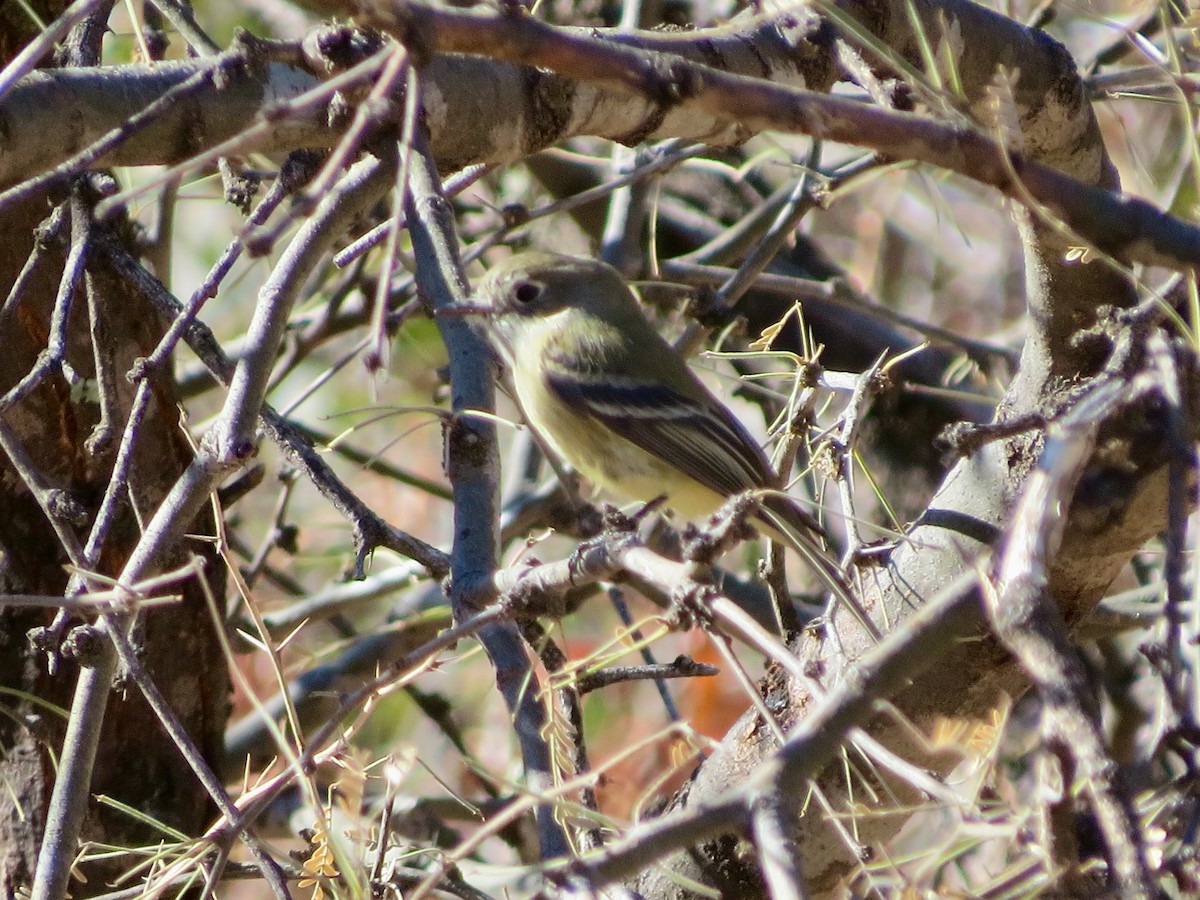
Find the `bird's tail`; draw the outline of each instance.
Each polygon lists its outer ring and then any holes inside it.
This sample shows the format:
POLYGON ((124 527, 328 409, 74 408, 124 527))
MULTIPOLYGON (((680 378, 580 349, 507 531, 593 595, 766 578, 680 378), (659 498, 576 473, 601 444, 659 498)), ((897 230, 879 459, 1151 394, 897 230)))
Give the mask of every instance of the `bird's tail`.
POLYGON ((763 494, 757 510, 751 515, 752 523, 767 536, 795 550, 807 566, 815 572, 837 603, 842 603, 858 620, 861 625, 877 640, 881 639, 881 634, 854 595, 841 565, 828 548, 827 535, 816 519, 787 494, 771 491, 763 494))

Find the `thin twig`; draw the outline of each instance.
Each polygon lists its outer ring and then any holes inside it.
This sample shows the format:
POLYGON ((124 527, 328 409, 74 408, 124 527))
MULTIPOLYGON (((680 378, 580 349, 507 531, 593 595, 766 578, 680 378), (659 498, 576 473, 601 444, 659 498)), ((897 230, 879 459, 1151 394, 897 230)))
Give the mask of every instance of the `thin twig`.
POLYGON ((78 0, 66 9, 21 50, 0 73, 0 101, 4 98, 21 77, 33 70, 46 55, 53 51, 54 47, 77 24, 108 0, 78 0))
POLYGON ((71 245, 61 276, 50 323, 46 348, 40 353, 36 363, 21 379, 0 398, 0 415, 28 395, 50 374, 61 370, 67 347, 67 333, 72 303, 81 281, 91 240, 88 232, 92 214, 76 193, 69 202, 71 226, 71 245))
POLYGON ((763 794, 751 802, 751 828, 754 842, 759 854, 760 866, 772 900, 808 900, 799 860, 800 856, 795 836, 795 817, 782 792, 775 790, 763 794))
MULTIPOLYGON (((447 436, 447 470, 455 495, 455 539, 452 555, 452 601, 456 619, 460 621, 494 597, 491 573, 495 570, 499 546, 499 461, 494 424, 480 417, 461 415, 466 410, 495 410, 494 363, 481 338, 461 319, 441 317, 438 322, 450 359, 454 419, 447 436)), ((423 134, 418 131, 414 138, 406 211, 417 263, 417 275, 422 293, 438 308, 467 301, 466 278, 462 272, 450 207, 440 192, 441 181, 423 134)), ((497 684, 513 717, 526 773, 526 788, 535 796, 548 796, 555 782, 551 754, 542 735, 546 713, 532 685, 528 653, 519 631, 509 623, 481 630, 480 638, 496 672, 497 684)), ((550 802, 538 803, 536 814, 543 859, 569 855, 571 846, 550 802)))

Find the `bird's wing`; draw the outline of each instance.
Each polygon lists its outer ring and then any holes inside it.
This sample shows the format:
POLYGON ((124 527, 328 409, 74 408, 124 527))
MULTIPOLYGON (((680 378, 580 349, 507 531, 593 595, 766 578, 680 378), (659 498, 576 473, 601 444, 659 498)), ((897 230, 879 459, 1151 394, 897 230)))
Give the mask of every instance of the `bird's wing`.
POLYGON ((625 377, 589 377, 588 373, 547 371, 544 375, 547 385, 561 401, 597 420, 619 436, 672 465, 693 480, 725 497, 750 489, 770 486, 774 482, 770 467, 757 444, 736 419, 719 403, 704 403, 661 384, 625 377))

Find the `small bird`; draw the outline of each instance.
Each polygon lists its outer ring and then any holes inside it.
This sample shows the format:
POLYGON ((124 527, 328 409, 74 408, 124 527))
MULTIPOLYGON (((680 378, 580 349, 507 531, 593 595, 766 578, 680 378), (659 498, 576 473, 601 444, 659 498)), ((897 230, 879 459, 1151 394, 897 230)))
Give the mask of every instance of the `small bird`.
POLYGON ((821 527, 794 499, 779 491, 779 482, 765 454, 738 419, 715 397, 645 317, 634 293, 614 267, 594 260, 539 251, 516 254, 492 268, 476 287, 473 308, 486 317, 492 341, 510 370, 517 399, 529 424, 551 450, 595 485, 625 499, 647 502, 666 495, 666 505, 690 520, 709 516, 730 498, 745 491, 763 491, 749 521, 759 531, 796 549, 839 597, 847 595, 842 571, 823 546, 821 527))

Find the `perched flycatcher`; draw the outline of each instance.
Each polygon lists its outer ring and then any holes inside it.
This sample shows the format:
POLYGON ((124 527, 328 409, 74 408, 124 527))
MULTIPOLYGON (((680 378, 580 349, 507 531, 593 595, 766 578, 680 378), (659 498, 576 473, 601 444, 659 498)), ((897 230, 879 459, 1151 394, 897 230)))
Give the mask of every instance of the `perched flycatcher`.
POLYGON ((709 516, 733 495, 758 489, 764 492, 750 523, 770 537, 783 540, 814 566, 837 595, 845 593, 840 569, 822 546, 820 525, 791 498, 778 491, 778 480, 761 448, 732 413, 706 387, 645 317, 633 292, 616 270, 602 262, 545 252, 525 252, 494 266, 477 286, 474 305, 486 315, 492 340, 509 368, 519 403, 530 425, 551 449, 594 484, 623 498, 645 502, 666 495, 668 506, 689 519, 709 516))

